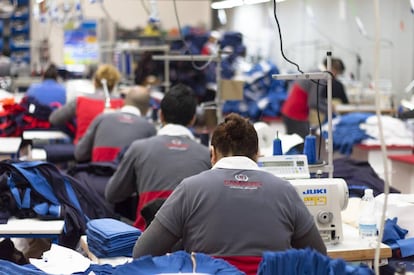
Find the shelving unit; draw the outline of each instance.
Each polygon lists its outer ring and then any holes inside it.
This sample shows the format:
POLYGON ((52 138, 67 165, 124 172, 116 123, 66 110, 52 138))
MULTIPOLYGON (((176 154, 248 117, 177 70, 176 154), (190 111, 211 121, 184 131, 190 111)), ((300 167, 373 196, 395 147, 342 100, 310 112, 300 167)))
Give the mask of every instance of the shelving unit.
POLYGON ((0 25, 0 43, 1 51, 8 52, 10 53, 10 58, 13 64, 11 70, 13 74, 20 74, 20 72, 26 71, 30 72, 30 64, 31 60, 30 51, 30 0, 16 0, 10 2, 15 5, 14 10, 11 14, 3 15, 0 25))

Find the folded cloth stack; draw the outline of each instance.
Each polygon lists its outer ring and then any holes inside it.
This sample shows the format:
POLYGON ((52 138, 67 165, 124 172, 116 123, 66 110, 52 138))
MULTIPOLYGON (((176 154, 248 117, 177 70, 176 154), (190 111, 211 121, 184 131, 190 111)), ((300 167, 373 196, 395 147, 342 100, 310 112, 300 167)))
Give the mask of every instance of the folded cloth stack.
POLYGON ((99 258, 123 256, 131 257, 134 245, 136 241, 142 232, 138 229, 121 221, 109 218, 98 219, 90 220, 87 224, 87 229, 86 233, 87 237, 89 250, 99 258))

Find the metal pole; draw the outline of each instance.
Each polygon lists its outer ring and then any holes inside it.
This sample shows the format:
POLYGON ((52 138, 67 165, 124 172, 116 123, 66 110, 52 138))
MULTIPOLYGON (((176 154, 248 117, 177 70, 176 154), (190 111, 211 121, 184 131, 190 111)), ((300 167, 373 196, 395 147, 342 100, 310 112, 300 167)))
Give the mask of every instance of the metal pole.
MULTIPOLYGON (((332 77, 331 73, 328 74, 327 85, 327 97, 328 125, 328 135, 327 146, 328 156, 329 174, 329 178, 333 178, 333 144, 332 123, 332 77)), ((332 54, 329 50, 329 52, 327 52, 327 69, 330 73, 332 70, 332 54)))
POLYGON ((332 53, 327 51, 327 68, 328 72, 310 73, 290 74, 282 75, 280 74, 276 75, 272 75, 272 78, 280 80, 291 80, 306 79, 310 80, 327 79, 327 101, 328 131, 328 137, 326 141, 326 148, 328 155, 328 164, 327 166, 329 178, 333 178, 333 146, 332 123, 332 77, 331 73, 332 61, 332 53))
POLYGON ((216 101, 216 110, 217 124, 221 123, 222 119, 222 96, 221 77, 221 53, 219 52, 217 57, 216 68, 216 81, 217 85, 215 101, 216 101))

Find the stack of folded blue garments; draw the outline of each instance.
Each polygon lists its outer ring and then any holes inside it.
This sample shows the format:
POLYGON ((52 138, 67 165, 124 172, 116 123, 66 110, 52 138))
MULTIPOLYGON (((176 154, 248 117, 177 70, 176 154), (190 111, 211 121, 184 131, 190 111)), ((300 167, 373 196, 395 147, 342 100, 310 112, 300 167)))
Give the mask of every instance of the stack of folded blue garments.
POLYGON ((89 250, 96 256, 100 258, 122 256, 131 257, 134 245, 136 241, 142 232, 138 229, 121 221, 109 218, 98 219, 90 220, 87 224, 87 231, 86 231, 89 250))

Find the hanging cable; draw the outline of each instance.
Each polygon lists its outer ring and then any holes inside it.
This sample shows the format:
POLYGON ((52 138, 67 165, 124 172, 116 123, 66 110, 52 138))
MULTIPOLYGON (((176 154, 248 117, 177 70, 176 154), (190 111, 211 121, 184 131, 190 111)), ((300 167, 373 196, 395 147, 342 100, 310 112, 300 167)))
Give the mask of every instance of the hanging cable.
POLYGON ((282 57, 288 62, 296 67, 299 72, 304 73, 300 68, 298 64, 292 61, 286 57, 283 48, 283 43, 281 31, 280 24, 277 15, 276 9, 277 3, 276 5, 276 0, 273 0, 274 9, 273 10, 274 17, 277 25, 279 37, 280 47, 282 57))
POLYGON ((148 16, 150 13, 150 12, 148 8, 145 3, 145 0, 141 0, 141 4, 148 16))
POLYGON ((184 34, 183 36, 180 20, 178 14, 178 8, 177 10, 176 0, 173 0, 174 11, 178 29, 180 37, 180 40, 183 42, 185 50, 185 53, 188 53, 191 57, 192 60, 191 61, 192 67, 197 70, 201 71, 205 69, 212 63, 215 58, 214 54, 213 56, 212 54, 209 59, 201 66, 198 66, 195 62, 193 58, 194 55, 193 54, 186 41, 185 42, 184 34))

